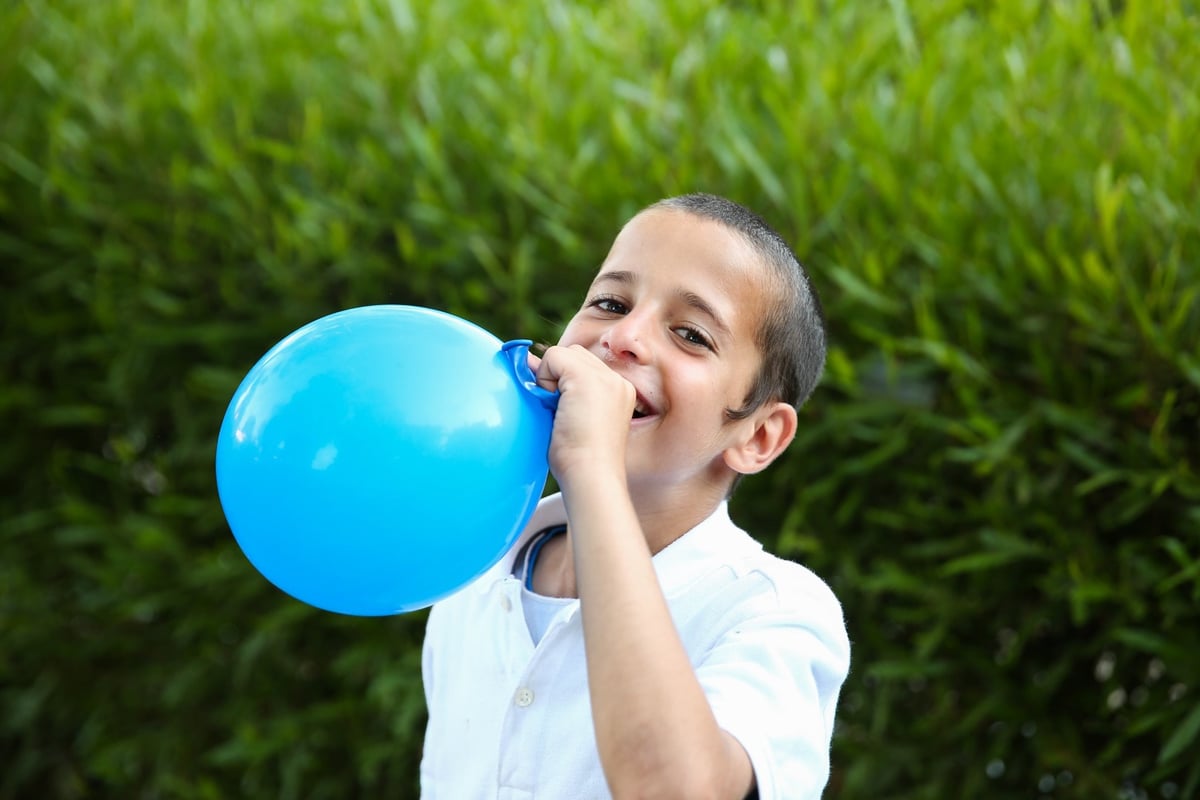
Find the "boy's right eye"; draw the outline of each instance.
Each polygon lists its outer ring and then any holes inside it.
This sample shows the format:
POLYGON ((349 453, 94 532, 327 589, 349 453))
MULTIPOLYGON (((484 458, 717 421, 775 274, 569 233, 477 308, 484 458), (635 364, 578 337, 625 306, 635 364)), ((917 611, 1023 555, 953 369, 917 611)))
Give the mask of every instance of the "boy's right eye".
POLYGON ((616 299, 611 297, 597 297, 592 300, 589 305, 603 312, 615 314, 622 314, 627 313, 628 309, 623 303, 616 299))

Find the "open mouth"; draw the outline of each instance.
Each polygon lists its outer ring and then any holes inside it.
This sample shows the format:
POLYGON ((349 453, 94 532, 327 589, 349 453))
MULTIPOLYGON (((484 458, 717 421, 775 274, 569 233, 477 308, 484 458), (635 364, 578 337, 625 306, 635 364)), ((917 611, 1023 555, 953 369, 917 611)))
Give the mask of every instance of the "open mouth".
POLYGON ((654 412, 652 408, 643 400, 639 397, 634 407, 632 415, 632 419, 640 419, 652 415, 654 412))

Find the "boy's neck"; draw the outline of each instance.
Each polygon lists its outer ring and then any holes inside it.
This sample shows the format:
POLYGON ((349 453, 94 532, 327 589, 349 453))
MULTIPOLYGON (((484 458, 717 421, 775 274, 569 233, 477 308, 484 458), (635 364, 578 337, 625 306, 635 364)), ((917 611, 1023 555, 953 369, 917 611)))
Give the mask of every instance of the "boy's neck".
POLYGON ((722 487, 707 485, 701 487, 691 487, 677 486, 662 490, 657 489, 640 492, 631 487, 630 496, 651 554, 655 555, 709 517, 725 499, 725 492, 722 487))
MULTIPOLYGON (((630 497, 648 548, 652 556, 664 549, 708 518, 726 498, 726 494, 721 487, 711 486, 702 491, 684 492, 683 487, 677 486, 665 492, 644 490, 640 492, 631 488, 630 497)), ((568 523, 567 535, 554 537, 546 542, 536 562, 533 581, 534 591, 545 596, 558 597, 578 597, 571 530, 568 523)))

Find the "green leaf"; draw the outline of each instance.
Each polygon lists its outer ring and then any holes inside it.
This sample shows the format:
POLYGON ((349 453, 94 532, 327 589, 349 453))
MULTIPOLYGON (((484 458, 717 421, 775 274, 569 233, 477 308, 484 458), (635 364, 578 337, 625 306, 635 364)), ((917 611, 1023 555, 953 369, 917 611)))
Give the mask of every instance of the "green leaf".
POLYGON ((1173 732, 1164 744, 1158 756, 1158 763, 1163 764, 1175 758, 1190 748, 1200 735, 1200 705, 1198 703, 1173 732))

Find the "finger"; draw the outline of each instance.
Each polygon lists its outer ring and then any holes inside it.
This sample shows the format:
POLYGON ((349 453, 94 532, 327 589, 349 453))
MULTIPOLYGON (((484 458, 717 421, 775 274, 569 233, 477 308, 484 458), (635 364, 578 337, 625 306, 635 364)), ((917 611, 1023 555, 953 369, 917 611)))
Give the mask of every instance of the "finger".
POLYGON ((537 364, 534 368, 535 378, 538 385, 550 391, 558 391, 558 385, 561 372, 561 368, 558 364, 560 347, 550 346, 544 353, 540 359, 530 354, 531 366, 533 366, 533 360, 537 358, 537 364))
POLYGON ((531 371, 536 374, 542 360, 539 356, 531 352, 527 352, 527 364, 531 371))

